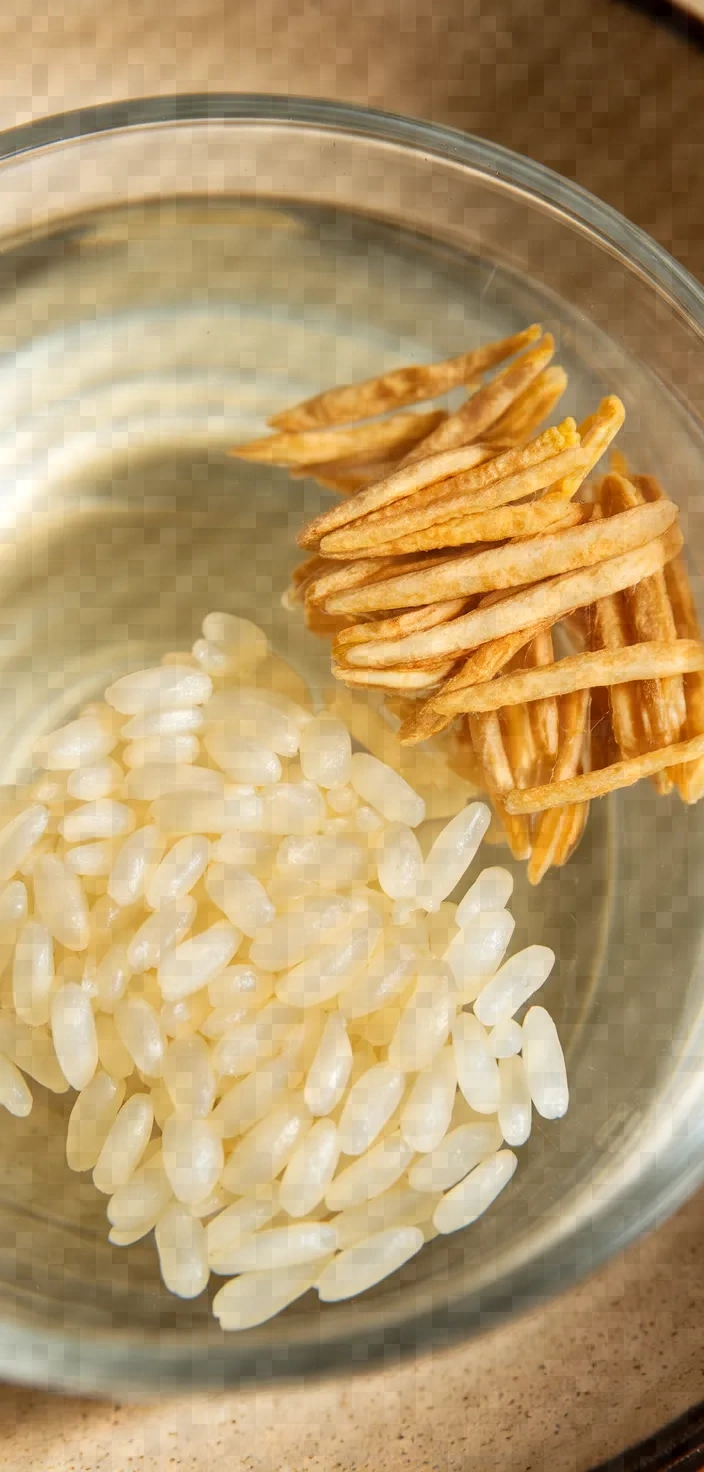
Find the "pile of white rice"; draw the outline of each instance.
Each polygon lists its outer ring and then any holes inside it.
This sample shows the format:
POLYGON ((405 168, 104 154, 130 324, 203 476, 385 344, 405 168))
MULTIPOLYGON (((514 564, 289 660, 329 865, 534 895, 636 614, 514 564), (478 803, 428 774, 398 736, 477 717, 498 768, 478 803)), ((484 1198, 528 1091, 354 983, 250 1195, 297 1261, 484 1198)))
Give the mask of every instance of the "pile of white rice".
POLYGON ((477 1220, 511 1179, 535 1109, 547 1120, 563 1115, 568 1098, 563 1054, 552 1019, 540 1005, 515 1018, 552 970, 554 954, 536 944, 504 960, 512 936, 511 875, 496 866, 479 873, 458 907, 447 902, 475 855, 490 820, 487 806, 473 802, 449 822, 424 858, 414 831, 424 820, 424 802, 398 774, 367 753, 354 753, 342 721, 312 712, 271 687, 266 637, 246 620, 212 613, 190 654, 165 656, 161 666, 119 678, 99 702, 43 741, 36 759, 45 770, 0 833, 0 924, 8 960, 0 984, 0 1101, 13 1115, 27 1115, 33 1102, 24 1074, 55 1091, 76 1090, 66 1143, 68 1163, 108 1196, 109 1241, 125 1247, 154 1230, 164 1283, 184 1299, 203 1293, 212 1272, 225 1278, 212 1307, 224 1330, 259 1325, 314 1286, 325 1302, 357 1295, 400 1267, 437 1233, 451 1233, 477 1220))

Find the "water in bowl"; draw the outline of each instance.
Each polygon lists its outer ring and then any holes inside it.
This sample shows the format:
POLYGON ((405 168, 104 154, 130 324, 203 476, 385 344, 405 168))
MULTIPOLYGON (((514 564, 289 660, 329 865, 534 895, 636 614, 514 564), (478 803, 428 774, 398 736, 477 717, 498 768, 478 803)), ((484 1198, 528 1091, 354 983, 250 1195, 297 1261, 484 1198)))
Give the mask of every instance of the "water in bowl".
MULTIPOLYGON (((262 429, 268 414, 328 384, 363 377, 388 367, 454 353, 539 320, 556 333, 560 360, 571 375, 564 410, 583 416, 604 393, 616 390, 631 399, 646 469, 663 469, 664 448, 648 406, 657 386, 558 298, 482 258, 468 258, 435 241, 355 216, 233 202, 159 203, 72 220, 46 238, 14 243, 0 260, 0 477, 0 783, 12 783, 30 770, 33 742, 122 672, 191 642, 211 607, 246 614, 265 627, 273 643, 319 694, 328 678, 327 649, 281 607, 281 594, 298 557, 295 530, 328 501, 311 482, 228 458, 228 446, 262 429)), ((662 986, 694 965, 698 931, 690 922, 691 897, 701 888, 701 846, 692 817, 642 788, 611 805, 596 803, 579 855, 535 894, 517 868, 517 941, 547 941, 560 956, 546 999, 567 1042, 575 1102, 564 1125, 537 1127, 510 1192, 476 1231, 432 1244, 411 1268, 421 1309, 443 1274, 448 1296, 499 1277, 557 1231, 558 1205, 571 1200, 576 1221, 589 1208, 590 1162, 637 1125, 661 1060, 655 1001, 649 1035, 642 1018, 644 964, 658 968, 662 986), (676 955, 667 929, 673 873, 684 903, 676 955), (667 902, 661 901, 663 863, 668 865, 667 902)), ((160 1288, 153 1246, 142 1242, 125 1255, 107 1246, 103 1199, 65 1169, 59 1137, 71 1101, 39 1099, 31 1117, 6 1129, 0 1168, 0 1251, 5 1255, 0 1311, 23 1321, 187 1334, 206 1344, 220 1338, 204 1303, 177 1304, 160 1288)), ((298 1334, 315 1334, 310 1308, 290 1310, 298 1334)), ((386 1287, 376 1290, 383 1318, 386 1287)))

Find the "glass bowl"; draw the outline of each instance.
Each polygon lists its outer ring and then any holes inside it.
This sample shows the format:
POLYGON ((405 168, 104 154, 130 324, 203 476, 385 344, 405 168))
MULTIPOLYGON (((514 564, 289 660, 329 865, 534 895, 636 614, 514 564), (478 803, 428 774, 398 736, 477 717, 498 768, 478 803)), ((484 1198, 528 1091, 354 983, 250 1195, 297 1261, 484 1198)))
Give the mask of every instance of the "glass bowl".
MULTIPOLYGON (((143 101, 55 118, 0 136, 0 526, 0 782, 27 775, 33 741, 129 666, 189 642, 206 610, 222 606, 256 617, 313 688, 326 684, 327 652, 279 604, 295 555, 293 531, 326 500, 311 483, 225 457, 226 446, 260 429, 267 415, 321 386, 460 351, 538 319, 554 333, 570 382, 567 409, 582 413, 607 391, 621 394, 629 417, 620 442, 642 471, 658 473, 680 504, 698 590, 703 570, 704 295, 695 281, 646 236, 592 197, 527 160, 460 133, 360 110, 285 98, 208 96, 143 101)), ((510 1189, 474 1228, 430 1242, 407 1268, 356 1301, 321 1307, 312 1294, 260 1329, 226 1337, 212 1320, 206 1299, 178 1302, 163 1289, 151 1240, 123 1252, 107 1244, 103 1197, 65 1167, 62 1136, 71 1099, 42 1095, 26 1122, 5 1118, 0 1163, 0 1375, 20 1380, 120 1396, 344 1371, 469 1336, 569 1284, 675 1208, 704 1176, 704 1100, 701 951, 704 841, 698 813, 654 794, 647 784, 595 805, 576 859, 534 892, 516 872, 517 939, 554 943, 559 960, 545 994, 566 1044, 572 1092, 570 1114, 559 1124, 537 1122, 510 1189)))

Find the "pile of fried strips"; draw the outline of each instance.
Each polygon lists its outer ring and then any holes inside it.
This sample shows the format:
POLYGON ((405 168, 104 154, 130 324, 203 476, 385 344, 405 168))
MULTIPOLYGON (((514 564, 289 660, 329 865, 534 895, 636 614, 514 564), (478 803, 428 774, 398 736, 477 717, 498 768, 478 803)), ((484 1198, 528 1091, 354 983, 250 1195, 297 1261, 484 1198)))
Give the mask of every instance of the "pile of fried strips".
POLYGON ((331 389, 271 418, 272 434, 233 450, 235 455, 313 477, 342 498, 303 528, 298 541, 311 555, 296 569, 287 602, 302 605, 309 629, 332 638, 332 670, 339 681, 385 691, 403 720, 400 735, 405 742, 423 741, 451 725, 456 768, 489 793, 514 858, 528 860, 528 877, 537 884, 551 866, 564 864, 582 837, 591 799, 649 776, 661 794, 676 788, 687 804, 704 794, 704 647, 683 557, 677 507, 651 475, 630 475, 625 457, 613 451, 610 472, 594 483, 586 481, 625 420, 621 400, 610 396, 578 427, 572 418, 541 430, 568 384, 564 370, 552 364, 554 339, 535 327, 440 363, 393 370, 367 382, 331 389), (468 394, 458 411, 394 412, 462 386, 468 394))

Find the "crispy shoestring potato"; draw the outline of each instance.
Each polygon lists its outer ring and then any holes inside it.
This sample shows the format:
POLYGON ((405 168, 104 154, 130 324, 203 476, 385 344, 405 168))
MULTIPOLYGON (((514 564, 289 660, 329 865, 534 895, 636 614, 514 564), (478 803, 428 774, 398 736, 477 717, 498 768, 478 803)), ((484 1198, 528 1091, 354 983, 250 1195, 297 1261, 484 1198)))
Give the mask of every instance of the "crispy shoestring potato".
POLYGON ((514 857, 526 861, 532 884, 569 859, 584 832, 591 799, 649 777, 659 794, 675 789, 687 804, 704 796, 704 645, 683 554, 677 506, 653 476, 634 473, 622 451, 611 448, 609 466, 592 476, 625 420, 623 403, 610 394, 579 425, 569 416, 547 425, 568 385, 551 336, 537 326, 435 363, 392 369, 364 382, 330 389, 271 417, 272 433, 231 452, 315 479, 339 499, 300 530, 298 543, 309 554, 295 571, 283 604, 301 608, 308 629, 332 641, 332 672, 354 699, 382 701, 404 747, 419 747, 491 797, 497 822, 514 857), (456 409, 430 402, 461 388, 466 398, 456 409))

